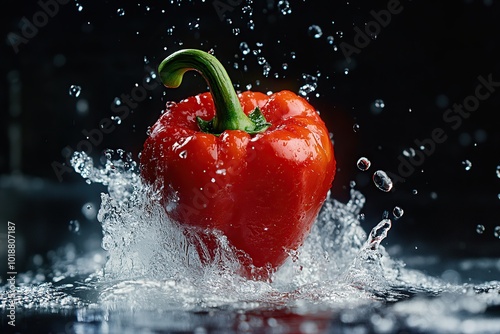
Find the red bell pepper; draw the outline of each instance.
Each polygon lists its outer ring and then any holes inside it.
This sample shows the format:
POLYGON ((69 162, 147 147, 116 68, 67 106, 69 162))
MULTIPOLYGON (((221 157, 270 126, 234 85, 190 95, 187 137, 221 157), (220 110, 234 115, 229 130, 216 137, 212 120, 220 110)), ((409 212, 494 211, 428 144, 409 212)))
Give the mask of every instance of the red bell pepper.
MULTIPOLYGON (((169 103, 165 112, 152 127, 141 154, 141 172, 143 179, 161 194, 167 215, 182 225, 196 227, 201 231, 221 231, 236 249, 245 253, 240 259, 244 275, 254 279, 267 279, 269 274, 283 264, 290 252, 298 249, 308 234, 333 182, 336 162, 328 130, 315 109, 304 99, 289 91, 281 91, 268 96, 258 92, 247 91, 237 95, 225 69, 214 56, 199 50, 188 49, 179 51, 169 56, 159 65, 159 73, 164 86, 175 88, 179 86, 186 71, 195 70, 205 78, 211 91, 188 98, 178 103, 169 103)), ((208 242, 207 246, 212 252, 215 244, 208 242)))

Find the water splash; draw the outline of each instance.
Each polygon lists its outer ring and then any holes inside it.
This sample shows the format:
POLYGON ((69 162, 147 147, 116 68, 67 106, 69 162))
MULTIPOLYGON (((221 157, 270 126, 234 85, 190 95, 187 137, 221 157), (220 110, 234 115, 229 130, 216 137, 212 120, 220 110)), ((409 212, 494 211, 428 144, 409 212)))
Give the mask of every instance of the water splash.
MULTIPOLYGON (((15 288, 19 309, 54 310, 77 309, 79 322, 108 322, 112 313, 115 318, 107 326, 119 326, 128 322, 129 312, 145 313, 147 321, 155 321, 154 314, 169 312, 187 312, 191 315, 208 310, 231 310, 233 315, 260 310, 293 309, 296 314, 309 314, 320 311, 339 312, 345 325, 362 321, 371 323, 375 333, 385 333, 400 326, 422 331, 431 324, 425 318, 427 314, 419 314, 420 323, 412 317, 424 298, 447 294, 431 302, 440 305, 450 296, 460 302, 453 310, 440 310, 438 314, 451 317, 468 312, 482 312, 490 306, 500 305, 500 285, 486 282, 479 293, 473 285, 452 285, 409 268, 401 261, 393 259, 383 245, 393 222, 385 216, 367 235, 359 220, 366 198, 358 191, 351 188, 349 201, 343 204, 328 195, 309 236, 298 250, 290 253, 288 261, 266 282, 248 280, 235 274, 237 254, 223 235, 213 232, 203 235, 191 233, 168 219, 163 208, 158 203, 158 193, 142 183, 137 164, 128 152, 108 150, 104 152, 102 166, 96 167, 92 158, 81 152, 75 153, 71 161, 73 168, 89 183, 99 183, 107 187, 107 192, 101 193, 101 203, 97 216, 103 230, 102 249, 79 258, 73 246, 52 254, 53 264, 48 271, 38 271, 20 275, 23 285, 15 288), (204 264, 197 249, 203 249, 206 236, 218 244, 218 251, 213 262, 204 264), (396 302, 391 308, 393 319, 377 318, 368 310, 382 304, 396 302), (416 294, 422 297, 409 299, 416 294)), ((9 288, 0 286, 0 310, 5 310, 9 288)), ((450 333, 459 328, 456 322, 447 324, 450 333)), ((316 326, 318 322, 303 322, 301 326, 316 326)), ((498 325, 499 320, 493 318, 491 326, 498 325)), ((240 326, 251 326, 246 322, 239 322, 240 326)))
MULTIPOLYGON (((363 195, 351 188, 351 200, 345 205, 329 197, 326 201, 308 238, 299 250, 290 254, 290 259, 273 276, 271 282, 248 281, 236 275, 236 254, 224 236, 216 233, 208 235, 218 243, 220 251, 213 265, 204 265, 195 247, 203 247, 203 242, 199 236, 188 233, 174 222, 170 221, 158 201, 159 195, 142 183, 135 162, 128 160, 112 160, 109 153, 103 168, 95 168, 92 160, 82 152, 74 154, 72 164, 76 171, 92 182, 98 182, 108 186, 109 192, 101 195, 101 207, 97 216, 103 227, 102 247, 108 252, 108 259, 104 268, 103 279, 120 282, 106 288, 101 295, 101 300, 107 304, 123 305, 123 298, 131 298, 128 290, 133 290, 133 302, 146 308, 150 303, 144 290, 157 289, 165 304, 181 304, 189 308, 203 304, 222 305, 250 298, 257 302, 283 302, 285 294, 288 301, 312 299, 311 284, 324 295, 325 300, 339 301, 355 303, 371 300, 374 296, 363 288, 361 293, 366 298, 360 298, 359 292, 350 297, 344 295, 346 290, 359 290, 361 282, 381 282, 385 280, 382 259, 388 257, 380 243, 387 235, 387 220, 381 221, 367 237, 357 218, 365 201, 363 195), (374 264, 380 266, 379 270, 373 271, 374 264), (226 292, 221 297, 220 289, 226 292)), ((385 289, 389 285, 380 285, 377 289, 385 289)))

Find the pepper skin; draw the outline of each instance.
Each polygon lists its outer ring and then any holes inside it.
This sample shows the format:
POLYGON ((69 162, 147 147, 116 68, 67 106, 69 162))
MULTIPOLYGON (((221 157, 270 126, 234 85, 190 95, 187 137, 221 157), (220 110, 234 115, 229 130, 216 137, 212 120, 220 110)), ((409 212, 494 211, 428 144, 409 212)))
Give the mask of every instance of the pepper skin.
MULTIPOLYGON (((240 256, 244 276, 255 279, 267 279, 268 275, 284 263, 290 252, 298 249, 307 236, 332 185, 336 165, 333 147, 328 130, 316 111, 306 100, 290 91, 284 90, 268 96, 258 92, 247 91, 236 95, 225 70, 221 78, 213 78, 203 69, 190 63, 181 75, 187 70, 194 69, 200 72, 208 82, 212 93, 203 93, 176 103, 169 103, 166 111, 152 127, 141 154, 141 173, 144 180, 160 192, 168 216, 181 225, 195 227, 200 231, 215 230, 222 232, 236 249, 249 256, 240 256), (215 134, 200 131, 200 125, 214 119, 224 119, 225 105, 217 99, 219 94, 217 85, 223 85, 236 96, 237 106, 231 106, 247 117, 258 107, 263 117, 253 133, 250 129, 215 129, 215 134)), ((197 50, 182 50, 171 56, 172 62, 190 53, 198 56, 203 52, 197 50)), ((162 78, 166 86, 179 87, 180 81, 169 85, 169 79, 162 78)), ((213 56, 203 53, 204 57, 221 66, 213 56)), ((207 241, 207 248, 215 247, 213 243, 207 241)), ((159 73, 168 71, 164 66, 159 73)))

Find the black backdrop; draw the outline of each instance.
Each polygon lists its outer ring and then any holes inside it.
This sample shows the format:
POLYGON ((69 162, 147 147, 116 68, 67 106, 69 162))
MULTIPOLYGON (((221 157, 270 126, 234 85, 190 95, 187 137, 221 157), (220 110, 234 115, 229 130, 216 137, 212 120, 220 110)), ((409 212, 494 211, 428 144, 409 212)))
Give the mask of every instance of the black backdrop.
MULTIPOLYGON (((111 107, 117 97, 133 94, 166 55, 181 48, 213 49, 239 88, 266 92, 287 89, 297 92, 306 84, 317 85, 307 96, 320 112, 334 136, 338 170, 332 189, 333 196, 344 202, 348 199, 351 180, 366 197, 364 226, 367 231, 377 223, 385 212, 397 205, 404 209, 404 216, 396 221, 385 243, 419 254, 438 252, 460 256, 500 256, 500 239, 494 236, 494 228, 500 225, 500 180, 494 172, 500 163, 499 107, 500 103, 499 30, 500 4, 487 0, 451 1, 254 1, 109 1, 20 1, 6 0, 1 11, 0 92, 1 127, 0 142, 0 222, 6 227, 7 221, 15 221, 21 246, 20 263, 29 264, 31 254, 42 254, 69 240, 81 245, 82 251, 98 246, 100 233, 98 221, 82 214, 82 206, 89 201, 97 209, 102 186, 85 184, 81 177, 63 167, 66 152, 84 147, 85 131, 95 131, 102 120, 117 116, 111 107), (379 169, 388 172, 396 182, 393 191, 386 193, 376 188, 371 180, 372 173, 379 169), (368 157, 373 164, 367 172, 358 171, 355 161, 362 156, 368 157), (469 104, 462 117, 447 110, 465 102, 469 104), (70 220, 80 221, 80 232, 74 233, 67 228, 70 220), (71 85, 82 87, 78 97, 69 94, 71 85), (242 43, 246 43, 252 52, 244 56, 242 43), (417 153, 411 160, 403 152, 411 152, 410 147, 417 153), (378 99, 384 101, 382 110, 374 105, 378 99), (492 82, 489 87, 478 88, 485 80, 492 82), (476 231, 478 224, 484 226, 483 234, 476 231), (270 66, 269 76, 264 74, 266 63, 270 66), (469 171, 464 164, 466 160, 472 163, 469 171), (424 151, 419 149, 419 141, 424 142, 424 151), (443 129, 433 140, 436 129, 443 129)), ((121 148, 137 157, 145 140, 147 127, 153 124, 167 100, 175 100, 207 90, 200 76, 189 74, 180 89, 167 91, 161 86, 148 91, 112 131, 94 137, 90 154, 98 162, 103 150, 121 148)))

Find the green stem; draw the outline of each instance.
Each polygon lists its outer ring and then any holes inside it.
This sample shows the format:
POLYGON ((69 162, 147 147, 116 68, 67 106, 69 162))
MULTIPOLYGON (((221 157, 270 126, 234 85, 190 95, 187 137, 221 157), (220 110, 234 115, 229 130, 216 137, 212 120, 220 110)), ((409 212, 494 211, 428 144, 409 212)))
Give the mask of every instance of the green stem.
POLYGON ((194 70, 200 73, 206 81, 210 89, 214 102, 216 113, 214 119, 207 121, 198 118, 198 122, 202 131, 215 134, 219 134, 226 130, 241 130, 251 133, 261 132, 268 128, 270 124, 266 122, 258 108, 248 116, 244 113, 231 81, 225 69, 219 61, 215 57, 208 53, 200 50, 192 49, 186 49, 175 52, 163 60, 159 65, 158 70, 161 79, 164 85, 169 88, 176 88, 180 86, 184 73, 190 70, 194 70))

